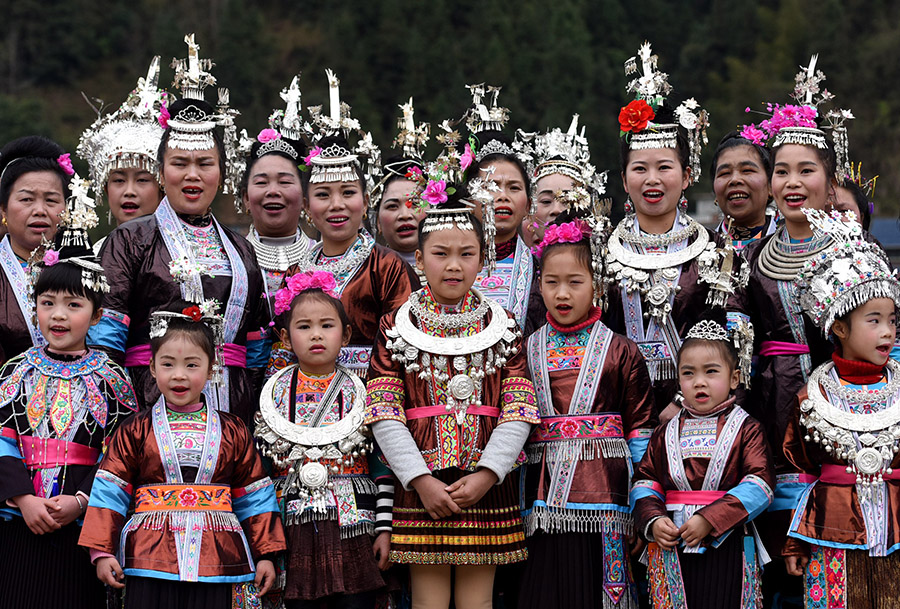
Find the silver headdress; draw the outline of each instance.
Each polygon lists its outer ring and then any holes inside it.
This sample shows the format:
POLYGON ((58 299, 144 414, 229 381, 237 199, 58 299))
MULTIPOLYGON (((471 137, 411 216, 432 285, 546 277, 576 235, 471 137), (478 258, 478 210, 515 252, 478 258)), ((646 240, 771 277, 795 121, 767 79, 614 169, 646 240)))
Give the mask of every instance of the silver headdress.
POLYGON ((188 59, 173 59, 171 65, 175 73, 173 84, 182 93, 182 106, 175 115, 166 119, 167 125, 171 130, 168 142, 169 148, 185 150, 207 150, 215 146, 212 134, 220 119, 205 102, 204 92, 207 86, 216 85, 216 78, 209 72, 215 65, 211 59, 199 59, 199 46, 195 42, 193 33, 185 36, 184 40, 188 47, 188 59))
POLYGON ((158 311, 151 314, 149 319, 150 325, 149 335, 150 339, 160 338, 166 334, 169 328, 169 322, 173 319, 181 319, 207 325, 212 331, 214 340, 215 356, 212 364, 212 374, 210 382, 215 383, 221 383, 224 376, 224 318, 217 313, 221 305, 214 299, 208 299, 197 305, 189 306, 180 313, 165 311, 158 311))
POLYGON ((482 84, 466 85, 472 96, 472 105, 463 117, 469 133, 479 140, 475 154, 475 161, 479 162, 488 155, 495 154, 516 155, 516 150, 509 144, 502 140, 495 137, 488 137, 483 140, 477 135, 484 132, 501 132, 509 119, 509 110, 498 105, 498 98, 502 87, 482 84), (489 98, 490 107, 486 103, 485 98, 489 98))
POLYGON ((71 263, 81 268, 82 284, 86 289, 105 293, 110 292, 104 269, 98 262, 93 252, 88 230, 98 225, 94 199, 89 195, 90 182, 74 174, 70 183, 71 194, 67 201, 66 209, 60 216, 58 231, 52 248, 47 248, 43 257, 43 263, 45 267, 61 263, 71 263))
POLYGON ((676 122, 670 123, 653 122, 672 89, 668 81, 668 75, 657 69, 658 56, 652 54, 650 42, 645 41, 639 49, 637 56, 629 58, 625 63, 626 76, 640 74, 628 83, 626 91, 635 95, 635 100, 621 109, 619 117, 621 137, 626 137, 631 150, 666 148, 677 148, 678 126, 687 130, 689 147, 689 161, 692 183, 696 183, 701 175, 700 157, 702 146, 708 142, 706 131, 709 124, 708 112, 701 108, 695 98, 689 98, 674 110, 676 122), (640 69, 637 65, 640 58, 640 69))
POLYGON ((563 133, 558 127, 543 134, 529 133, 518 130, 516 140, 520 148, 520 158, 524 155, 534 167, 532 172, 531 214, 535 211, 537 191, 537 183, 541 178, 558 173, 569 177, 575 182, 575 186, 586 188, 593 200, 599 199, 606 191, 607 172, 597 172, 595 167, 590 163, 590 152, 587 139, 584 134, 584 127, 578 133, 578 124, 579 114, 574 114, 567 132, 563 133))
POLYGON ((117 110, 105 116, 101 116, 102 109, 97 107, 98 119, 82 133, 76 153, 88 162, 92 186, 95 193, 104 192, 110 171, 133 168, 151 173, 158 181, 159 170, 157 154, 163 129, 158 120, 161 109, 169 103, 169 95, 158 87, 160 56, 155 56, 151 62, 146 76, 138 79, 137 86, 117 110))
POLYGON ((816 119, 819 115, 819 106, 833 99, 834 95, 820 85, 826 78, 822 71, 816 69, 817 54, 813 54, 807 67, 802 67, 795 78, 795 87, 791 97, 800 105, 788 105, 767 104, 767 110, 772 113, 772 118, 762 121, 757 125, 747 125, 742 128, 741 136, 757 144, 762 144, 772 138, 772 148, 787 144, 797 144, 827 150, 828 146, 823 128, 831 129, 836 158, 835 174, 839 180, 850 172, 849 145, 845 121, 855 118, 850 110, 840 109, 832 109, 824 115, 826 125, 821 129, 817 124, 816 119))
POLYGON ((329 82, 329 95, 330 111, 328 115, 322 114, 322 106, 312 106, 308 108, 313 128, 318 130, 317 141, 330 136, 341 136, 347 141, 349 147, 333 144, 323 149, 316 145, 308 157, 307 165, 311 168, 310 183, 350 182, 358 180, 357 168, 361 166, 366 179, 367 187, 370 191, 378 181, 380 170, 381 155, 380 150, 373 142, 372 135, 361 130, 359 121, 350 116, 351 107, 340 100, 339 86, 340 82, 336 75, 328 68, 325 72, 329 82), (353 148, 349 143, 352 132, 360 136, 357 145, 353 148))
MULTIPOLYGON (((414 117, 413 97, 407 103, 399 105, 403 115, 398 119, 399 132, 393 142, 392 147, 402 149, 402 157, 389 163, 384 164, 380 169, 381 175, 379 179, 370 190, 370 208, 373 213, 379 208, 385 185, 388 180, 395 176, 417 182, 417 176, 407 175, 411 166, 422 168, 424 149, 430 134, 430 123, 422 122, 416 127, 414 117)), ((374 227, 374 217, 372 223, 374 227)))
POLYGON ((842 317, 874 298, 889 298, 900 308, 900 283, 880 247, 863 239, 861 226, 856 222, 852 214, 834 211, 828 214, 820 210, 803 209, 816 237, 826 234, 830 236, 832 245, 805 263, 795 279, 800 304, 812 321, 828 335, 835 319, 842 317))
POLYGON ((685 337, 685 341, 691 339, 709 341, 717 341, 730 342, 734 347, 738 355, 738 367, 742 383, 749 388, 753 352, 754 332, 753 325, 742 316, 737 316, 734 320, 729 319, 726 328, 713 319, 704 319, 692 326, 685 337))

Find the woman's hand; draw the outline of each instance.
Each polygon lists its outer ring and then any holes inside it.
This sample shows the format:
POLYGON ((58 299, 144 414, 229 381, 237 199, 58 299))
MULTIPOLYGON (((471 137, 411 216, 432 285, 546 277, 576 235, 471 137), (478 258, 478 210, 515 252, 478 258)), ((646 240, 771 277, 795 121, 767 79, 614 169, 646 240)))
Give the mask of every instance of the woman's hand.
POLYGON ((460 507, 451 497, 443 483, 435 478, 431 475, 422 475, 413 480, 411 484, 419 496, 426 510, 431 517, 436 520, 448 517, 461 511, 460 507))
POLYGON ((387 570, 390 565, 390 561, 389 557, 391 532, 385 531, 377 535, 373 543, 373 551, 378 568, 383 571, 387 570))
POLYGON ((473 473, 466 475, 444 489, 449 493, 451 499, 461 508, 468 508, 480 501, 490 488, 498 482, 498 477, 494 472, 486 468, 482 468, 473 473))
POLYGON ((668 517, 663 517, 655 520, 651 526, 651 530, 654 540, 659 546, 665 550, 671 550, 677 545, 679 538, 679 530, 674 524, 672 520, 668 517))
POLYGON ((27 494, 14 497, 9 500, 21 511, 26 524, 31 532, 37 535, 45 534, 59 529, 62 525, 55 519, 54 515, 57 511, 57 503, 52 499, 41 498, 31 494, 27 494))
POLYGON ((55 506, 54 511, 50 514, 60 526, 65 526, 74 521, 82 515, 83 511, 81 506, 84 505, 84 500, 79 501, 75 496, 69 495, 59 495, 51 499, 55 506))
POLYGON ((695 514, 679 529, 678 533, 685 542, 687 546, 692 547, 698 546, 712 531, 712 526, 701 514, 695 514))
POLYGON ((256 573, 254 583, 256 585, 259 597, 264 596, 270 590, 276 579, 276 574, 274 565, 271 560, 263 559, 256 562, 256 573))
POLYGON ((796 576, 803 576, 809 560, 808 556, 787 556, 785 559, 786 570, 789 575, 796 576))
POLYGON ((119 563, 115 557, 109 556, 97 559, 96 564, 96 573, 99 580, 105 584, 116 589, 120 589, 124 588, 124 573, 119 563))

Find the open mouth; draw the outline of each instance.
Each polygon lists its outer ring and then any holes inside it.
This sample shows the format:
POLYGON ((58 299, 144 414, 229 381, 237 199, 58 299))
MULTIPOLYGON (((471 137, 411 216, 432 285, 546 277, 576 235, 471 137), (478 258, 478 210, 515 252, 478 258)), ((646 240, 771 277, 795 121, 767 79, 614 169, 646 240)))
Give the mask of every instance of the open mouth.
POLYGON ((703 403, 709 400, 709 396, 710 395, 705 392, 697 392, 694 397, 695 401, 699 403, 703 403))
POLYGON ((653 189, 642 192, 642 196, 644 200, 650 203, 657 203, 663 199, 664 193, 660 190, 653 189))
POLYGON ((444 283, 453 286, 455 286, 459 285, 462 281, 462 279, 454 277, 450 277, 443 280, 444 283))
POLYGON ((68 331, 68 329, 64 327, 60 326, 50 326, 50 332, 55 336, 61 336, 65 335, 68 331))
POLYGON ((29 229, 35 232, 43 232, 47 231, 50 227, 49 223, 40 222, 36 222, 28 225, 29 229))
POLYGON ((339 226, 349 221, 349 217, 345 216, 333 216, 326 219, 328 223, 334 226, 339 226))
POLYGON ((190 201, 195 201, 199 200, 203 192, 203 189, 196 187, 186 187, 181 190, 186 199, 190 201))
POLYGON ((281 203, 274 202, 263 204, 263 209, 270 212, 278 212, 284 209, 285 205, 281 203))
POLYGON ((500 217, 511 217, 513 214, 513 208, 506 206, 499 206, 495 208, 495 216, 500 217))
POLYGON ((412 224, 403 224, 397 228, 396 232, 398 236, 405 237, 411 235, 417 231, 417 226, 412 224))
POLYGON ((733 203, 740 204, 749 199, 749 194, 745 192, 741 191, 734 191, 727 194, 726 198, 729 203, 733 203))
POLYGON ((893 345, 881 345, 877 347, 876 346, 876 351, 880 353, 881 355, 888 356, 890 353, 893 347, 893 345))
POLYGON ((572 306, 567 304, 560 304, 556 306, 557 313, 558 312, 562 315, 566 315, 572 311, 572 306))
POLYGON ((125 213, 132 213, 137 211, 141 208, 138 204, 131 202, 123 202, 121 206, 121 210, 125 213))
POLYGON ((189 387, 183 386, 176 386, 171 388, 171 392, 177 396, 181 396, 185 394, 189 391, 189 387))
POLYGON ((807 200, 807 196, 801 194, 791 193, 792 194, 787 194, 784 198, 785 203, 790 207, 800 207, 807 200))

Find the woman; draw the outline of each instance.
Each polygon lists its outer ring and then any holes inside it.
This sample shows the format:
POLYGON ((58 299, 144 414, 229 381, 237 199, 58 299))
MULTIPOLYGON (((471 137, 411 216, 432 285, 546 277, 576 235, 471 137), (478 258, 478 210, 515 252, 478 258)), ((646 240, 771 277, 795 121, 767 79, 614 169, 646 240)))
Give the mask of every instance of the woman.
POLYGON ((412 201, 417 189, 417 184, 409 174, 417 169, 421 172, 422 166, 418 161, 397 156, 387 160, 384 169, 386 175, 379 188, 373 194, 374 203, 373 208, 374 224, 376 233, 387 247, 399 255, 410 266, 415 265, 415 252, 418 246, 417 240, 418 226, 425 214, 413 205, 412 201))
MULTIPOLYGON (((365 376, 381 316, 399 307, 414 289, 418 289, 419 281, 409 266, 395 253, 377 244, 361 225, 368 206, 366 178, 360 159, 361 155, 372 159, 374 151, 366 146, 371 141, 364 137, 355 151, 347 141, 349 116, 339 117, 339 102, 333 103, 331 116, 316 115, 317 124, 322 134, 306 159, 309 171, 303 173, 306 180, 304 210, 321 236, 321 241, 312 247, 306 258, 287 272, 287 276, 310 270, 324 270, 333 273, 338 284, 334 290, 342 302, 351 321, 352 332, 349 346, 343 348, 338 363, 360 375, 365 376)), ((269 372, 284 365, 281 361, 274 365, 270 362, 269 372)), ((329 72, 334 90, 336 95, 337 79, 329 72)))
POLYGON ((264 366, 258 330, 268 322, 263 279, 250 244, 242 237, 219 224, 210 209, 226 174, 225 148, 215 128, 222 119, 203 98, 203 87, 211 76, 200 67, 208 64, 197 59, 193 36, 186 37, 192 54, 188 62, 179 62, 176 77, 184 96, 168 109, 169 117, 159 146, 158 157, 166 196, 154 214, 122 225, 110 233, 100 261, 108 273, 111 289, 104 299, 104 317, 92 333, 93 343, 107 348, 123 359, 131 374, 141 408, 150 407, 160 396, 149 370, 150 315, 157 311, 180 312, 191 303, 208 303, 214 299, 225 319, 223 356, 226 368, 222 384, 206 386, 207 401, 221 410, 234 412, 248 422, 254 408, 250 369, 264 366))
POLYGON ((34 304, 31 298, 31 279, 27 267, 32 252, 40 246, 43 240, 52 241, 56 233, 60 213, 64 211, 69 191, 68 185, 73 172, 69 156, 57 143, 41 136, 28 136, 11 141, 0 151, 0 209, 3 227, 8 231, 0 242, 0 364, 34 346, 44 345, 45 341, 34 320, 34 304))
MULTIPOLYGON (((861 185, 851 177, 844 177, 835 188, 835 195, 833 205, 834 210, 852 212, 856 219, 861 225, 864 231, 869 231, 874 210, 874 203, 870 201, 869 197, 861 185)), ((874 180, 870 188, 874 189, 874 180)))
MULTIPOLYGON (((96 194, 105 193, 109 204, 109 221, 117 226, 129 220, 151 214, 156 210, 163 195, 159 180, 159 167, 156 156, 163 130, 158 120, 161 109, 170 102, 168 94, 157 87, 159 72, 159 56, 154 56, 145 78, 140 78, 135 88, 117 111, 99 118, 82 134, 76 153, 89 163, 92 188, 96 194)), ((99 252, 105 239, 101 239, 94 246, 95 252, 99 252)))
MULTIPOLYGON (((707 121, 706 112, 687 101, 674 111, 664 104, 664 96, 670 89, 664 73, 657 72, 648 42, 640 50, 644 79, 634 79, 629 87, 638 97, 620 111, 622 177, 627 196, 625 217, 614 230, 609 240, 609 265, 607 271, 608 306, 605 321, 613 330, 625 334, 638 345, 647 362, 653 386, 657 411, 669 408, 661 417, 667 421, 676 411, 669 406, 677 391, 675 358, 684 336, 710 302, 724 303, 724 294, 710 286, 720 278, 716 236, 688 215, 685 190, 699 178, 699 146, 707 121), (701 264, 701 260, 712 255, 713 265, 701 264), (690 135, 681 125, 694 123, 690 135)), ((730 284, 727 272, 723 279, 730 284)))
POLYGON ((717 147, 711 163, 715 199, 725 218, 717 231, 726 238, 730 238, 735 249, 739 251, 749 244, 773 233, 777 227, 775 209, 771 206, 772 196, 769 180, 772 170, 771 154, 765 147, 744 138, 735 130, 722 138, 717 147))

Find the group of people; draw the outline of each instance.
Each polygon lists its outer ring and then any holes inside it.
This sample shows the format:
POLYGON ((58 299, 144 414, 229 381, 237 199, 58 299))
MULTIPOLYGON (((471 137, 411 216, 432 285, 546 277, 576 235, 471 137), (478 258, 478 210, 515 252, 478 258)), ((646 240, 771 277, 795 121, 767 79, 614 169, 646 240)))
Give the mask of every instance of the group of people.
POLYGON ((329 106, 302 107, 298 76, 280 94, 284 102, 254 139, 239 131, 224 88, 215 106, 204 100, 212 66, 189 34, 187 59, 173 61, 177 95, 159 89, 159 57, 120 108, 87 127, 76 152, 91 168, 88 180, 75 175, 70 155, 43 136, 21 137, 0 149, 0 209, 7 234, 0 243, 0 606, 261 607, 356 609, 404 605, 407 591, 414 609, 488 607, 702 608, 780 606, 792 599, 809 607, 887 607, 897 600, 900 539, 900 371, 893 357, 900 285, 882 248, 866 232, 873 211, 864 182, 847 158, 847 110, 823 110, 830 99, 814 57, 798 76, 793 103, 768 104, 769 117, 723 137, 709 164, 724 222, 713 232, 689 216, 686 192, 698 180, 709 117, 693 98, 673 108, 671 88, 647 42, 625 66, 631 100, 618 114, 626 217, 613 227, 605 193, 606 173, 596 171, 576 115, 568 129, 509 133, 497 86, 472 85, 472 108, 439 127, 440 155, 423 159, 431 127, 415 121, 412 100, 401 106, 396 156, 385 158, 340 98, 339 80, 329 71, 329 106), (224 192, 253 219, 246 238, 218 222, 210 206, 224 192), (98 223, 95 199, 105 199, 116 228, 93 246, 87 233, 98 223))

